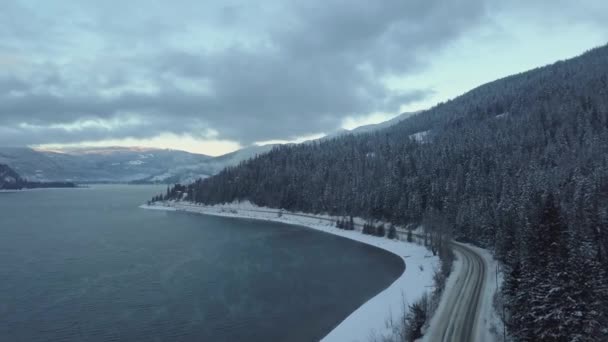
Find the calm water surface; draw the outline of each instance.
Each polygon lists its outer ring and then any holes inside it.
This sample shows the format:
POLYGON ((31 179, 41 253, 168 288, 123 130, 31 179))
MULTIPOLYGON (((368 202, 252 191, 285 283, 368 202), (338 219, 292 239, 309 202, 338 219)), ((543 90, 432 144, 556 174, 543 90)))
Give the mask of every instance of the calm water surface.
POLYGON ((403 264, 400 259, 383 251, 345 239, 303 228, 274 223, 139 209, 139 204, 163 189, 149 186, 98 186, 90 189, 62 189, 0 194, 0 341, 315 341, 325 335, 352 311, 386 287, 402 272, 403 264))

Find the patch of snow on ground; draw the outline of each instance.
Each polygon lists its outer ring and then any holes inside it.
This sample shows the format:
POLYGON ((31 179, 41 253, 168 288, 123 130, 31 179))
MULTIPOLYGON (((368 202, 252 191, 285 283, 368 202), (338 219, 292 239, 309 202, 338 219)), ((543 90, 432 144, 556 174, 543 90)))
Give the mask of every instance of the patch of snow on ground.
POLYGON ((427 332, 431 326, 437 325, 436 321, 438 320, 441 315, 438 313, 445 311, 448 301, 444 297, 451 292, 457 279, 462 276, 462 260, 459 258, 457 256, 453 262, 452 270, 447 280, 440 300, 439 305, 436 309, 430 321, 427 320, 427 322, 422 329, 423 337, 416 341, 429 342, 435 342, 433 341, 429 341, 430 337, 427 332))
POLYGON ((155 182, 162 181, 163 181, 175 175, 169 171, 164 173, 163 174, 157 175, 151 178, 150 180, 155 182))
POLYGON ((426 130, 428 131, 424 131, 416 133, 410 135, 409 138, 417 142, 425 142, 428 134, 429 134, 430 130, 426 130))
POLYGON ((154 210, 171 211, 177 211, 178 209, 168 206, 149 205, 143 205, 139 207, 141 208, 149 210, 154 210))
MULTIPOLYGON (((406 266, 404 273, 387 288, 369 300, 347 317, 321 341, 334 342, 366 342, 372 339, 381 340, 385 336, 391 336, 392 328, 388 323, 391 319, 397 322, 403 314, 403 310, 418 299, 433 286, 433 274, 435 269, 439 267, 439 259, 431 254, 425 247, 411 243, 366 235, 358 231, 348 231, 335 228, 336 217, 288 212, 280 210, 255 206, 249 202, 232 203, 224 205, 206 206, 198 205, 186 202, 175 202, 171 201, 160 204, 140 206, 145 209, 155 209, 176 211, 184 211, 217 216, 257 219, 300 225, 368 244, 388 251, 402 258, 406 266)), ((354 221, 363 223, 362 218, 354 221)))

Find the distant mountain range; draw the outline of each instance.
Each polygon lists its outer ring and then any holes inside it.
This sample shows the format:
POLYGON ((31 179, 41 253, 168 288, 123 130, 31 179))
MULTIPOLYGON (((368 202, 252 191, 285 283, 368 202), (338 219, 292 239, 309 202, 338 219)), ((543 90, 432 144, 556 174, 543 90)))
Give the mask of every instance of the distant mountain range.
POLYGON ((197 164, 210 158, 209 156, 194 154, 181 151, 153 149, 127 148, 80 149, 56 151, 35 150, 28 148, 0 148, 0 163, 7 164, 20 174, 23 178, 33 181, 71 181, 79 183, 96 182, 130 182, 148 179, 154 176, 165 174, 170 169, 176 166, 197 164))
MULTIPOLYGON (((104 148, 78 148, 55 150, 39 150, 23 147, 0 147, 0 163, 8 165, 25 179, 36 182, 65 181, 84 183, 106 182, 111 183, 189 183, 199 178, 205 178, 216 174, 226 167, 237 165, 241 162, 267 152, 277 145, 250 146, 221 156, 214 157, 176 150, 145 148, 108 147, 104 148)), ((328 140, 342 135, 367 133, 393 125, 409 117, 412 113, 404 113, 386 122, 358 127, 352 130, 342 130, 328 135, 318 140, 328 140)))

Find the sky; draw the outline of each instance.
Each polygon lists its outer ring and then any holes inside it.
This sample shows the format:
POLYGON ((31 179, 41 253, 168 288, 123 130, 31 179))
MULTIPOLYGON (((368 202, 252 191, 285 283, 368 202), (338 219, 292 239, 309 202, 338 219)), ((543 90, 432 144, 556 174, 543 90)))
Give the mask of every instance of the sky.
POLYGON ((367 1, 359 0, 255 1, 227 0, 121 1, 65 0, 2 0, 0 7, 0 146, 27 146, 45 148, 88 146, 136 146, 178 149, 218 156, 248 145, 309 140, 339 130, 384 121, 402 113, 426 109, 492 80, 581 54, 587 50, 608 43, 608 2, 604 0, 509 0, 401 0, 367 1))

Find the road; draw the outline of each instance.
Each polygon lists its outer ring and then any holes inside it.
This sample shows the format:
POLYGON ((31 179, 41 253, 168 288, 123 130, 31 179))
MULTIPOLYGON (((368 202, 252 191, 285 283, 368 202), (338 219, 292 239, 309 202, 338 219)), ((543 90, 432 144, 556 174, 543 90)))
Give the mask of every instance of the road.
POLYGON ((465 245, 454 242, 453 245, 455 254, 461 261, 461 268, 455 279, 451 288, 446 288, 437 311, 431 322, 431 326, 425 337, 426 341, 474 342, 477 338, 480 306, 485 287, 487 269, 483 258, 472 249, 465 245))

